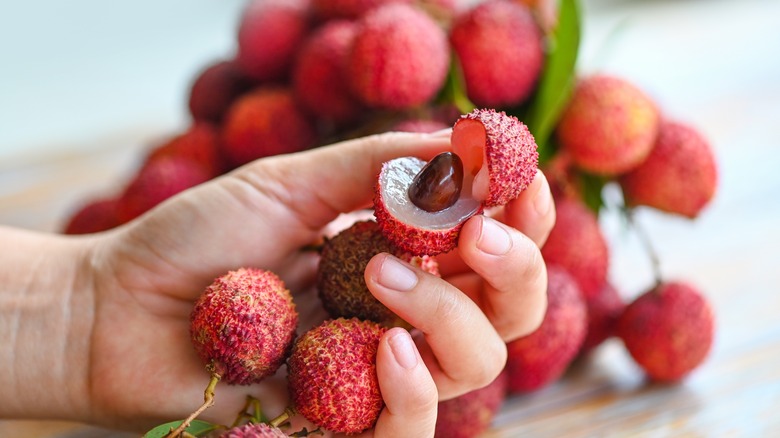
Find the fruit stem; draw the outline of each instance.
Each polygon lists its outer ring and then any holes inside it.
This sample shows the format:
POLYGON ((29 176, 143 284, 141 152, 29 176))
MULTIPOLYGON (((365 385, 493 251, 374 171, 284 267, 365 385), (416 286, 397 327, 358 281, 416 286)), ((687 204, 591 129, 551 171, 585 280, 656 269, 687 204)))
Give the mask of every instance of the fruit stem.
POLYGON ((293 407, 287 407, 280 415, 270 421, 270 426, 278 427, 282 424, 286 422, 292 417, 296 414, 296 413, 293 407))
POLYGON ((175 438, 182 437, 185 430, 198 415, 199 415, 214 404, 215 387, 221 378, 220 374, 216 372, 214 365, 212 363, 206 367, 212 373, 208 384, 204 392, 204 403, 194 412, 187 418, 174 430, 167 435, 166 438, 175 438))
POLYGON ((662 277, 660 265, 660 259, 657 252, 652 244, 650 239, 646 232, 639 224, 635 217, 634 209, 624 206, 623 210, 629 223, 635 231, 649 258, 655 281, 655 287, 662 285, 662 277))

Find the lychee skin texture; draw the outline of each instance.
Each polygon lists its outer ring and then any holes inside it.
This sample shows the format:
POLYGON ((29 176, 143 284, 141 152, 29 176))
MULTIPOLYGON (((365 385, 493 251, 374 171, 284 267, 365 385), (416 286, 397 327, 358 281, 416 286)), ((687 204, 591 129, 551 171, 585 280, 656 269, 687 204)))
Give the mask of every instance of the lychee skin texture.
POLYGON ((357 28, 354 22, 343 20, 335 20, 325 24, 311 35, 305 42, 297 56, 292 75, 292 82, 296 97, 302 106, 320 118, 337 122, 346 122, 354 119, 358 116, 362 106, 352 94, 347 78, 346 69, 349 55, 357 28))
POLYGON ((510 393, 525 392, 537 390, 551 383, 559 378, 576 355, 586 335, 587 323, 586 305, 574 279, 560 267, 548 266, 547 310, 541 326, 531 334, 513 341, 507 344, 508 355, 507 366, 510 393))
POLYGON ((243 12, 238 32, 238 51, 236 59, 243 72, 253 80, 262 82, 282 79, 287 75, 297 50, 307 34, 309 26, 309 18, 307 10, 309 2, 305 0, 251 0, 243 12))
POLYGON ((597 347, 603 342, 615 334, 617 321, 625 308, 626 304, 614 286, 607 282, 599 291, 597 294, 586 299, 588 318, 588 325, 586 338, 581 348, 580 354, 586 354, 597 347))
POLYGON ((680 282, 664 283, 640 296, 625 309, 618 322, 617 333, 634 359, 653 380, 672 382, 682 379, 703 362, 711 348, 714 335, 714 315, 705 297, 693 286, 680 282))
POLYGON ((365 282, 364 275, 367 264, 373 256, 382 252, 387 252, 424 270, 438 276, 438 264, 434 258, 429 256, 417 257, 396 248, 383 236, 377 223, 372 221, 358 222, 331 239, 327 239, 323 247, 317 273, 317 283, 319 294, 325 308, 332 317, 356 317, 361 319, 374 321, 386 326, 407 326, 405 322, 375 298, 368 289, 365 282))
POLYGON ((502 372, 492 383, 480 389, 475 390, 455 398, 439 403, 436 423, 435 438, 469 438, 476 437, 487 430, 506 397, 508 379, 506 372, 502 372))
POLYGON ((250 80, 243 74, 235 61, 221 61, 210 65, 200 72, 192 84, 188 104, 190 113, 195 120, 215 123, 219 123, 234 100, 239 96, 248 91, 252 84, 250 80))
POLYGON ((289 438, 288 435, 278 428, 265 423, 249 423, 242 426, 232 428, 220 435, 220 438, 289 438))
POLYGON ((63 230, 64 234, 74 235, 95 233, 108 230, 121 224, 117 216, 118 199, 100 199, 89 202, 83 206, 71 216, 63 230))
POLYGON ((580 289, 586 298, 595 297, 607 281, 607 274, 609 262, 609 251, 607 242, 601 230, 596 215, 585 206, 580 200, 567 197, 559 197, 555 199, 556 215, 556 222, 541 250, 544 260, 549 264, 557 264, 567 270, 576 280, 580 289))
POLYGON ((562 147, 567 150, 578 167, 591 173, 609 176, 615 176, 629 171, 636 167, 647 157, 655 141, 660 123, 658 110, 654 102, 635 86, 621 79, 604 75, 594 75, 581 80, 576 87, 572 97, 561 117, 557 130, 557 136, 562 147))
POLYGON ((650 154, 638 167, 623 176, 620 181, 628 205, 646 205, 666 212, 679 214, 694 219, 712 199, 716 190, 718 175, 714 154, 708 142, 694 128, 681 123, 666 121, 661 124, 658 137, 650 154))
POLYGON ((359 99, 369 106, 388 109, 406 109, 428 102, 443 85, 449 64, 449 48, 445 33, 428 15, 412 6, 400 3, 391 3, 370 11, 360 21, 350 57, 348 70, 353 90, 359 99))
POLYGON ((236 101, 229 111, 225 119, 222 131, 222 144, 224 153, 230 165, 236 167, 263 157, 296 152, 309 148, 315 143, 316 138, 313 126, 296 104, 292 92, 285 88, 259 88, 236 101))
POLYGON ((491 107, 506 107, 518 105, 526 100, 534 90, 543 62, 542 35, 529 8, 521 3, 502 0, 489 0, 468 11, 457 18, 450 32, 450 41, 457 56, 462 69, 468 97, 476 106, 491 107))
POLYGON ((330 431, 350 434, 357 433, 373 427, 384 405, 376 373, 376 357, 380 339, 387 329, 374 322, 340 318, 327 321, 302 335, 295 344, 288 362, 288 379, 290 394, 296 411, 315 424, 330 431))
POLYGON ((246 385, 256 383, 273 374, 285 360, 292 346, 298 321, 298 316, 290 293, 280 278, 269 271, 251 268, 243 268, 228 273, 214 280, 197 301, 191 315, 190 335, 195 349, 205 364, 214 364, 223 381, 232 384, 246 385))
POLYGON ((318 16, 325 19, 332 19, 336 18, 349 19, 357 19, 369 11, 384 4, 391 3, 411 3, 411 0, 312 0, 312 7, 318 16))
POLYGON ((209 177, 216 177, 221 173, 224 167, 219 151, 219 133, 216 127, 208 122, 196 122, 185 132, 172 138, 165 143, 151 151, 146 160, 146 166, 150 162, 165 157, 172 157, 176 159, 191 161, 202 167, 209 177))

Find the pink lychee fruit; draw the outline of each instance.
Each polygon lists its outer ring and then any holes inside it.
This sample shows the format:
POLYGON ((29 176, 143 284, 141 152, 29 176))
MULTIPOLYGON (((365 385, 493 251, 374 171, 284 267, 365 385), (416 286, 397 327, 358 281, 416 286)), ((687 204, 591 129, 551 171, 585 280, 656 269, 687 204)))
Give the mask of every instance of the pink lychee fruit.
POLYGON ((147 157, 145 166, 152 161, 165 157, 172 157, 179 160, 191 161, 203 168, 210 178, 218 176, 222 171, 224 167, 220 154, 219 139, 219 133, 216 127, 208 122, 196 122, 183 133, 174 137, 152 150, 147 157))
POLYGON ((626 201, 630 205, 643 205, 653 207, 666 212, 679 214, 694 219, 711 200, 715 193, 718 180, 716 162, 713 152, 708 142, 697 130, 686 124, 670 121, 661 122, 657 140, 649 155, 640 165, 621 177, 620 181, 626 201))
POLYGON ((411 0, 312 0, 312 8, 318 16, 324 19, 355 19, 359 18, 371 10, 388 3, 411 3, 411 0))
POLYGON ((298 321, 298 315, 290 292, 279 277, 269 271, 252 268, 242 268, 219 277, 207 288, 197 301, 190 317, 190 335, 196 351, 206 365, 212 364, 224 382, 231 384, 247 385, 258 382, 275 373, 288 356, 294 339, 298 321))
POLYGON ((548 268, 547 309, 544 319, 539 328, 532 333, 507 344, 508 356, 506 368, 508 373, 510 393, 534 391, 542 388, 558 379, 575 357, 585 337, 587 328, 587 312, 585 302, 575 280, 562 268, 550 264, 548 268))
POLYGON ((614 286, 607 281, 598 292, 597 294, 586 298, 587 311, 588 317, 587 334, 580 351, 581 356, 586 354, 594 349, 607 339, 614 335, 617 321, 625 308, 626 304, 614 286))
POLYGON ((488 0, 463 14, 456 19, 450 32, 450 40, 462 70, 468 97, 476 106, 491 107, 509 107, 518 105, 525 101, 534 90, 543 64, 542 35, 529 8, 521 4, 504 0, 488 0))
POLYGON ((401 3, 391 3, 372 10, 359 21, 348 65, 348 73, 353 90, 358 98, 369 106, 390 109, 406 109, 425 103, 435 95, 444 83, 449 63, 449 50, 446 35, 441 27, 435 23, 431 17, 415 7, 401 3))
POLYGON ((438 406, 438 413, 436 421, 435 438, 470 438, 477 437, 488 429, 506 397, 508 380, 506 372, 502 372, 493 382, 486 386, 449 400, 440 402, 438 406))
POLYGON ((561 146, 570 153, 573 160, 579 167, 591 173, 608 176, 618 175, 630 171, 641 163, 649 154, 657 136, 659 124, 659 112, 654 102, 638 88, 625 80, 610 76, 598 74, 581 79, 577 85, 569 102, 562 115, 557 128, 557 136, 561 146))
POLYGON ((449 128, 450 126, 441 121, 428 119, 407 119, 399 122, 391 127, 391 131, 409 132, 416 133, 431 133, 449 128))
POLYGON ((249 90, 252 85, 251 81, 244 75, 238 66, 237 62, 232 61, 220 61, 209 65, 200 72, 192 83, 188 103, 190 113, 194 120, 215 123, 221 122, 227 110, 235 99, 249 90))
POLYGON ((220 435, 220 438, 290 438, 287 434, 277 427, 275 427, 265 423, 250 423, 240 426, 231 428, 224 433, 220 435))
POLYGON ((108 230, 121 224, 117 216, 118 200, 113 198, 109 199, 99 199, 91 201, 79 208, 68 220, 63 230, 64 234, 74 235, 95 233, 108 230))
POLYGON ((295 343, 288 361, 288 384, 292 401, 296 411, 318 426, 330 431, 351 434, 358 433, 373 427, 384 405, 376 373, 376 357, 380 339, 387 329, 379 324, 354 318, 350 319, 339 318, 327 321, 303 334, 295 343))
POLYGON ((641 295, 626 308, 618 321, 617 333, 634 359, 653 380, 671 382, 682 379, 703 362, 711 348, 714 335, 714 314, 708 302, 698 289, 684 282, 666 282, 655 287, 641 295))

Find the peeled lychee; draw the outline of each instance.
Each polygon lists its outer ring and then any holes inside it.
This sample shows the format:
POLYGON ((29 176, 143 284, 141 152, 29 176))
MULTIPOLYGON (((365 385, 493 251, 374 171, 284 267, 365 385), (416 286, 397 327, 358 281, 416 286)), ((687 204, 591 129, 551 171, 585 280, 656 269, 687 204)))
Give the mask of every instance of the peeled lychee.
POLYGON ((208 66, 198 74, 191 87, 188 105, 191 114, 196 121, 205 121, 215 123, 219 123, 234 100, 239 96, 249 90, 252 84, 250 80, 243 74, 235 61, 219 61, 208 66))
POLYGON ((678 214, 694 219, 710 201, 714 195, 717 183, 717 170, 714 155, 708 142, 692 127, 681 123, 666 121, 661 123, 658 137, 650 154, 640 165, 620 179, 626 201, 630 205, 645 205, 664 211, 678 214))
POLYGON ((438 275, 438 263, 430 256, 418 257, 397 249, 383 236, 376 222, 371 221, 356 222, 355 224, 324 243, 317 273, 317 283, 319 294, 325 308, 332 317, 356 317, 377 322, 387 326, 403 325, 407 324, 375 298, 367 288, 364 277, 366 266, 373 256, 382 252, 387 252, 415 265, 428 272, 438 275))
POLYGON ((607 243, 599 225, 596 215, 583 204, 580 200, 567 197, 559 197, 555 199, 556 213, 556 222, 546 242, 541 250, 544 260, 549 264, 557 264, 567 270, 575 279, 585 297, 592 297, 597 295, 606 282, 609 260, 609 252, 607 243))
POLYGON ((370 11, 358 23, 358 30, 354 40, 348 69, 353 91, 362 102, 373 107, 392 109, 406 109, 425 103, 436 94, 444 83, 449 63, 449 49, 445 33, 427 14, 412 6, 401 3, 391 3, 370 11))
POLYGON ((264 378, 274 374, 285 360, 292 346, 298 321, 298 316, 290 292, 279 277, 269 271, 251 268, 243 268, 228 273, 214 280, 197 301, 191 315, 190 335, 196 352, 207 365, 211 363, 224 382, 231 384, 246 385, 259 382, 264 378))
MULTIPOLYGON (((451 139, 453 153, 460 160, 440 160, 442 168, 427 166, 427 162, 411 157, 400 158, 384 163, 378 180, 374 202, 376 219, 385 236, 395 245, 413 254, 420 255, 433 255, 453 249, 456 245, 460 229, 468 218, 482 211, 483 207, 503 205, 515 198, 530 184, 536 173, 538 157, 535 141, 525 125, 512 116, 492 110, 477 109, 459 119, 454 126, 451 139), (439 211, 433 211, 420 207, 421 203, 411 195, 409 190, 417 180, 422 179, 437 182, 433 176, 441 175, 445 177, 457 173, 457 169, 445 167, 452 163, 462 163, 463 180, 457 194, 457 198, 452 205, 439 211)), ((435 197, 446 195, 437 190, 429 190, 430 196, 435 197)), ((453 187, 450 183, 441 187, 453 187)))
POLYGON ((331 431, 353 434, 373 427, 384 405, 376 373, 376 357, 380 338, 387 329, 374 322, 340 318, 327 321, 303 334, 295 343, 288 364, 288 381, 291 398, 297 412, 318 426, 331 431))
POLYGON ((603 75, 595 75, 583 79, 578 83, 568 104, 561 117, 557 130, 557 135, 561 146, 570 153, 573 160, 583 170, 596 174, 612 176, 628 172, 640 164, 649 154, 658 133, 659 121, 659 112, 654 102, 639 89, 627 81, 614 77, 603 75))
POLYGON ((543 321, 538 329, 532 333, 507 344, 508 355, 507 366, 510 393, 523 392, 538 390, 558 379, 576 355, 586 335, 587 325, 586 305, 574 279, 564 270, 556 266, 548 266, 547 310, 543 321))
POLYGON ((314 127, 298 107, 291 91, 285 88, 260 88, 239 98, 230 109, 224 121, 222 132, 222 143, 226 157, 232 166, 240 166, 256 159, 274 155, 297 152, 311 147, 316 140, 314 127))
POLYGON ((242 426, 231 428, 220 436, 220 438, 289 438, 289 436, 280 429, 265 423, 249 423, 242 426))
POLYGON ((325 19, 332 19, 336 18, 349 19, 355 19, 360 17, 369 11, 379 6, 389 3, 411 3, 411 0, 312 0, 312 7, 318 16, 325 19))
POLYGON ((468 97, 476 106, 493 107, 507 107, 519 105, 533 92, 542 67, 543 58, 542 35, 529 8, 520 3, 503 0, 488 0, 463 14, 456 19, 450 32, 450 40, 463 72, 468 97))
POLYGON ((608 281, 595 295, 586 298, 587 311, 588 317, 587 334, 580 351, 581 354, 585 354, 597 347, 604 341, 615 334, 616 324, 626 305, 619 293, 608 281))
POLYGON ((440 402, 438 406, 438 413, 436 421, 435 438, 475 438, 488 429, 506 397, 507 385, 508 381, 506 372, 502 372, 493 382, 486 386, 449 400, 440 402))
POLYGON ((659 285, 640 296, 625 309, 618 322, 617 333, 634 359, 652 379, 660 381, 676 381, 681 379, 702 363, 710 350, 714 335, 714 315, 705 297, 693 286, 680 282, 668 282, 659 285))
POLYGON ((120 225, 117 213, 118 199, 99 199, 90 202, 83 206, 71 216, 64 228, 63 232, 70 235, 87 234, 105 231, 120 225))
POLYGON ((218 176, 222 171, 224 166, 219 151, 219 135, 215 126, 207 122, 196 122, 185 132, 172 138, 165 143, 151 151, 147 159, 147 163, 165 157, 174 157, 175 159, 191 161, 202 167, 205 172, 211 177, 218 176))

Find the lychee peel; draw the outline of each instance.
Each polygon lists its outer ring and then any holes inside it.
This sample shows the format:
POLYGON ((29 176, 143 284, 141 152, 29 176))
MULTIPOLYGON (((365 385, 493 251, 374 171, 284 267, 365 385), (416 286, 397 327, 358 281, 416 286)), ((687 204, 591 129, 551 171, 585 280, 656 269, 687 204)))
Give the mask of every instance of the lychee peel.
POLYGON ((238 427, 234 427, 221 434, 219 438, 289 438, 289 436, 280 429, 265 423, 249 423, 238 427))
POLYGON ((485 387, 475 390, 452 399, 438 403, 438 413, 436 421, 435 438, 467 438, 478 437, 482 433, 487 430, 506 397, 508 380, 506 372, 502 372, 495 380, 485 387))
POLYGON ((317 15, 325 19, 343 18, 344 19, 355 19, 360 17, 369 11, 387 3, 411 3, 411 0, 312 0, 312 7, 317 15))
POLYGON ((242 268, 219 277, 209 286, 197 301, 190 317, 190 335, 196 351, 206 365, 212 364, 222 380, 230 384, 246 385, 256 383, 273 374, 285 360, 292 346, 298 321, 298 315, 290 293, 280 278, 270 271, 251 268, 242 268))
POLYGON ((210 178, 218 176, 224 168, 220 155, 219 136, 216 126, 208 122, 196 122, 185 131, 185 132, 170 139, 150 152, 146 160, 146 164, 163 157, 173 157, 177 159, 191 161, 202 167, 210 178))
POLYGON ((248 78, 243 74, 235 61, 221 61, 210 65, 200 72, 192 84, 188 104, 191 115, 195 120, 216 123, 221 122, 228 108, 237 97, 249 90, 252 84, 248 78))
POLYGON ((291 398, 297 412, 318 426, 331 431, 350 434, 357 433, 373 427, 384 405, 376 373, 376 357, 380 339, 387 329, 374 322, 340 318, 327 321, 305 333, 296 341, 288 361, 288 381, 291 398))
POLYGON ((91 201, 84 205, 72 215, 64 227, 63 232, 70 235, 86 234, 105 231, 120 225, 117 215, 118 199, 99 199, 91 201))
POLYGON ((624 310, 626 305, 616 288, 607 281, 597 294, 586 298, 587 311, 588 315, 588 325, 586 338, 581 348, 580 354, 586 354, 597 347, 607 339, 614 335, 617 321, 624 310))

